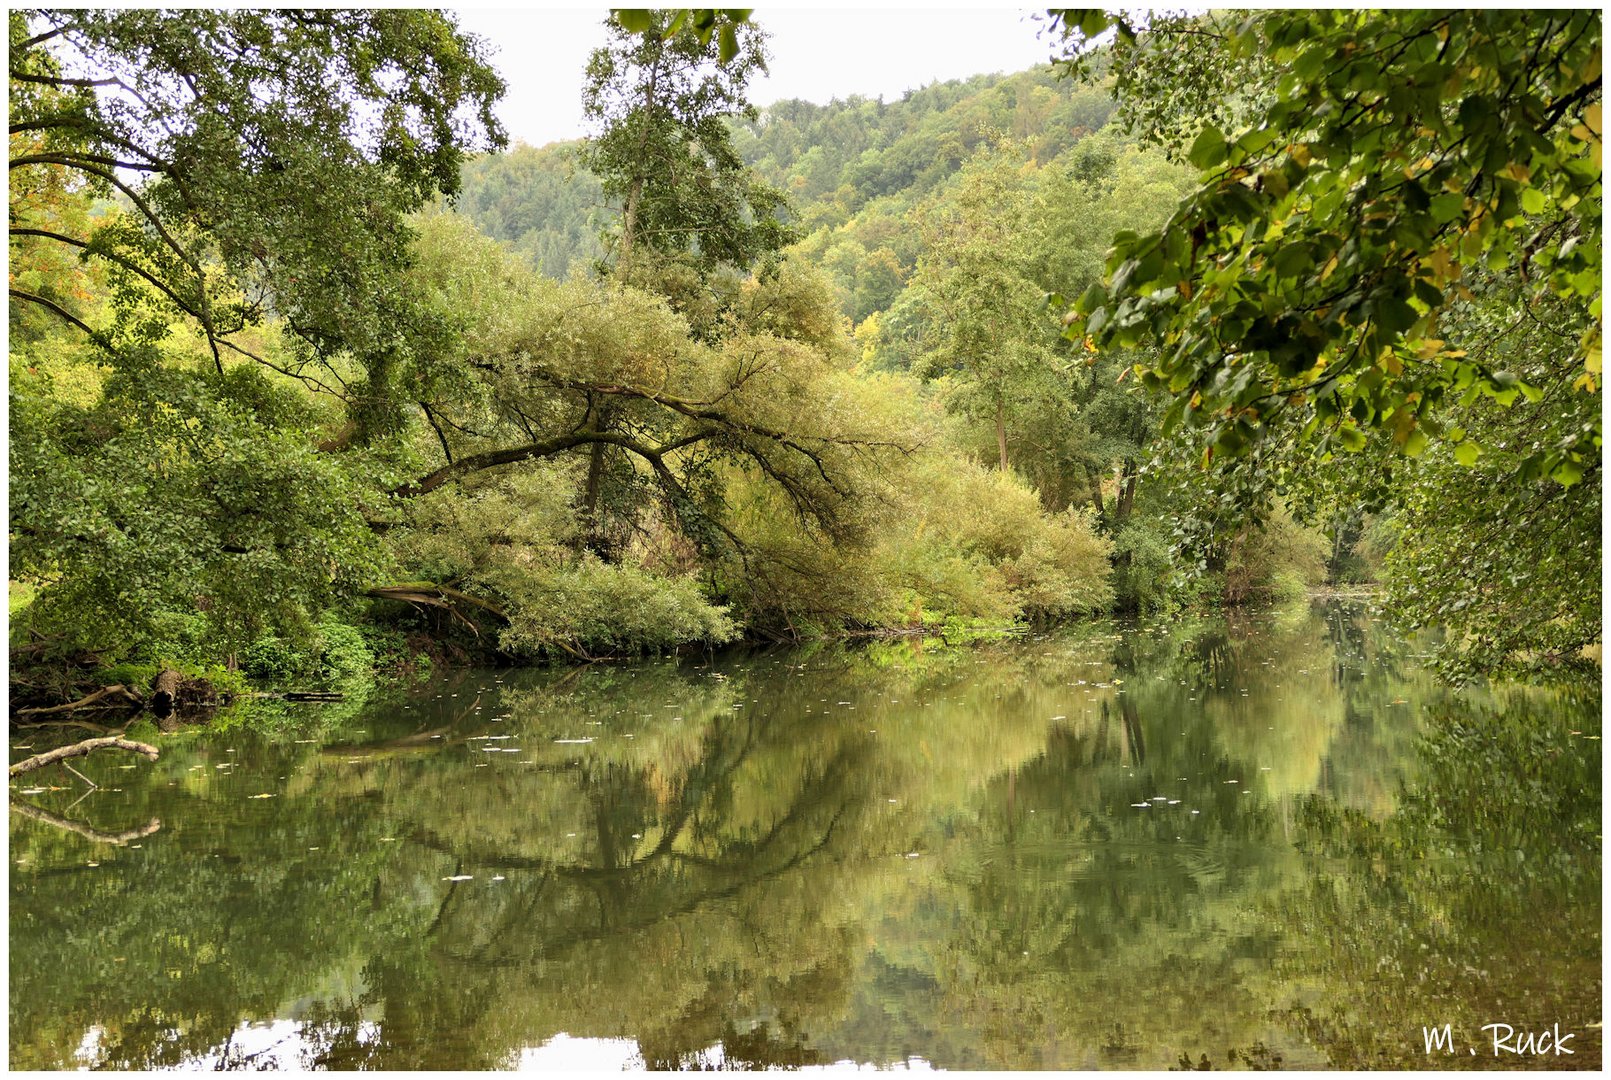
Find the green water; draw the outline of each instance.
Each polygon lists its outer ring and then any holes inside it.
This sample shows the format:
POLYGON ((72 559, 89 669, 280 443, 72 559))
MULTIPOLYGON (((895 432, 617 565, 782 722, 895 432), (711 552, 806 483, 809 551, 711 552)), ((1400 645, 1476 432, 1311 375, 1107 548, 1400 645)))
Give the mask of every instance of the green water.
MULTIPOLYGON (((474 671, 355 703, 289 706, 238 729, 164 738, 160 762, 102 753, 79 766, 99 790, 54 767, 11 782, 10 1063, 14 1068, 316 1067, 411 1068, 808 1066, 835 1063, 1005 1069, 1170 1068, 1186 1058, 1219 1067, 1598 1067, 1600 1047, 1600 689, 1441 689, 1405 645, 1357 609, 1319 607, 1230 621, 1088 625, 1002 644, 802 649, 552 672, 474 671), (1494 1056, 1490 1023, 1561 1032, 1570 1055, 1494 1056), (1456 1053, 1426 1052, 1422 1028, 1450 1024, 1456 1053)), ((13 733, 13 761, 48 744, 38 733, 13 733)))

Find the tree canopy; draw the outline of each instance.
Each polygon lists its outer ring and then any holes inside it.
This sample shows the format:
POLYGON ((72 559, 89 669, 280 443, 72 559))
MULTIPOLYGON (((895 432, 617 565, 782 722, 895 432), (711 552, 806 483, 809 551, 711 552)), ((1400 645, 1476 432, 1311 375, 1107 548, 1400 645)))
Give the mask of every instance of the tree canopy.
MULTIPOLYGON (((1056 12, 1073 50, 1113 27, 1119 94, 1157 103, 1192 74, 1170 63, 1180 38, 1205 36, 1243 78, 1251 101, 1244 122, 1225 130, 1205 124, 1187 152, 1203 179, 1161 230, 1115 236, 1107 283, 1088 289, 1070 312, 1071 331, 1108 346, 1158 341, 1161 351, 1141 376, 1177 396, 1165 424, 1188 421, 1214 456, 1235 457, 1270 432, 1293 428, 1322 455, 1364 447, 1367 430, 1383 427, 1406 455, 1419 455, 1433 438, 1447 439, 1465 461, 1481 452, 1452 409, 1485 395, 1502 403, 1542 394, 1499 355, 1485 355, 1458 333, 1482 280, 1493 274, 1513 283, 1524 311, 1558 299, 1587 314, 1577 326, 1578 393, 1594 393, 1600 369, 1600 19, 1592 12, 1469 11, 1377 12, 1290 10, 1141 23, 1090 12, 1056 12)), ((1598 463, 1598 417, 1581 427, 1560 431, 1521 463, 1521 479, 1545 475, 1568 487, 1598 463)), ((1090 54, 1074 52, 1072 66, 1088 71, 1090 54)))

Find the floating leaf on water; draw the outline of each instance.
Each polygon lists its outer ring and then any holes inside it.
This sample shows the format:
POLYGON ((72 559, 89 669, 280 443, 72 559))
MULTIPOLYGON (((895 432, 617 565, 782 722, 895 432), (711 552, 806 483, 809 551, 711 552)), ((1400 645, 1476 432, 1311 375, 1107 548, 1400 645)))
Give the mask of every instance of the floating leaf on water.
POLYGON ((455 875, 453 876, 445 877, 440 880, 452 882, 456 882, 469 880, 473 880, 473 875, 455 875))
POLYGON ((1134 808, 1150 808, 1152 804, 1149 802, 1143 802, 1139 803, 1129 804, 1134 808))
POLYGON ((45 788, 35 787, 22 790, 20 794, 27 795, 34 795, 43 793, 48 790, 45 788))
POLYGON ((490 879, 495 882, 506 880, 505 875, 495 875, 490 879))
POLYGON ((552 740, 557 744, 589 744, 595 740, 591 737, 584 738, 558 739, 552 740))
POLYGON ((247 797, 250 799, 269 799, 277 796, 273 793, 261 793, 247 797))

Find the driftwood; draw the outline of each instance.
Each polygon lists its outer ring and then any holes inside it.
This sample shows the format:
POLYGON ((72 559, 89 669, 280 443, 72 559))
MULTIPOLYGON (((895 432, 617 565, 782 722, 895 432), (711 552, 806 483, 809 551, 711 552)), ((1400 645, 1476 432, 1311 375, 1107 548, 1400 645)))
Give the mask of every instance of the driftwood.
POLYGON ((74 757, 84 756, 102 748, 116 748, 142 754, 155 762, 160 754, 155 746, 113 736, 85 740, 31 757, 10 766, 9 775, 13 777, 74 757))
POLYGON ((161 820, 155 817, 142 827, 115 834, 102 832, 80 822, 73 821, 20 801, 14 799, 10 801, 10 810, 25 817, 73 832, 93 841, 121 846, 153 834, 161 828, 161 820))
POLYGON ((19 709, 17 716, 41 716, 89 708, 114 708, 142 705, 142 699, 138 693, 121 684, 115 684, 103 688, 76 701, 56 706, 19 709))

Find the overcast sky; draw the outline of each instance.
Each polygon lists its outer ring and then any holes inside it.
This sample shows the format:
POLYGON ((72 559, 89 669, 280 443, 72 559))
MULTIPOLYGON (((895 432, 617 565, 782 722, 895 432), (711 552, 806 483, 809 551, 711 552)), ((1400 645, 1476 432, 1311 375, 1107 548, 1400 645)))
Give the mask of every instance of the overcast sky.
MULTIPOLYGON (((752 81, 749 97, 760 107, 790 97, 819 103, 855 95, 893 99, 935 81, 981 74, 1018 71, 1048 60, 1052 47, 1026 9, 1006 7, 887 6, 859 8, 796 4, 792 7, 756 8, 752 18, 770 33, 771 76, 752 81)), ((498 110, 512 140, 539 145, 585 135, 580 104, 583 74, 589 52, 604 43, 603 19, 609 8, 511 6, 454 7, 463 28, 491 42, 493 62, 510 86, 498 110)))

